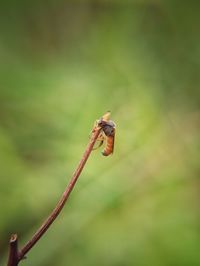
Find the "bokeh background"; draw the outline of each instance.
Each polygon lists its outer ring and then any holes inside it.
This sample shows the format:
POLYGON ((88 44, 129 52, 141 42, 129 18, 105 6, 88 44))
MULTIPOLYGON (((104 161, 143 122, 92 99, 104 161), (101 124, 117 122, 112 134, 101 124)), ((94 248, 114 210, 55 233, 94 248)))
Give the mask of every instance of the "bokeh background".
POLYGON ((93 122, 108 110, 112 110, 112 119, 118 124, 114 155, 106 158, 101 155, 101 149, 93 152, 65 208, 47 233, 28 254, 28 258, 20 265, 33 266, 88 266, 92 265, 119 266, 200 266, 200 253, 199 170, 200 148, 199 134, 200 120, 199 100, 200 68, 200 1, 156 0, 112 1, 60 1, 19 1, 1 1, 0 17, 0 255, 1 264, 5 265, 8 249, 8 240, 11 233, 18 232, 20 245, 24 245, 51 211, 60 197, 84 151, 93 122))

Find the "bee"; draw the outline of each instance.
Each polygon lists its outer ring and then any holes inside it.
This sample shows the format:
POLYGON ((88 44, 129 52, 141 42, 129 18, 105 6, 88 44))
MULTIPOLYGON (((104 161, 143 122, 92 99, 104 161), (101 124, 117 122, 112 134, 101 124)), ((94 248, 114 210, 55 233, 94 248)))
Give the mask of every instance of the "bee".
POLYGON ((105 141, 106 143, 106 144, 102 152, 102 155, 107 156, 108 156, 114 152, 114 147, 115 135, 116 127, 115 123, 111 120, 110 119, 110 111, 108 111, 102 118, 96 121, 96 126, 101 128, 102 129, 99 136, 97 140, 101 142, 100 143, 98 147, 96 149, 100 147, 105 141))

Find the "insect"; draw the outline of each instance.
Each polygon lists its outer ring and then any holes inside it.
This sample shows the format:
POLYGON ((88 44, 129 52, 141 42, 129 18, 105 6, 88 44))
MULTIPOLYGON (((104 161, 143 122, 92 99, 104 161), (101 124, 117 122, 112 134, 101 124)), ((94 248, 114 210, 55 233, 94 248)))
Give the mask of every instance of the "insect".
POLYGON ((115 135, 116 127, 115 123, 111 120, 110 119, 110 111, 109 111, 105 113, 102 118, 96 121, 95 126, 97 127, 101 127, 102 130, 101 131, 99 136, 97 140, 100 141, 99 145, 95 149, 99 148, 105 141, 106 143, 106 144, 102 152, 102 155, 107 156, 108 156, 114 152, 114 147, 115 135))

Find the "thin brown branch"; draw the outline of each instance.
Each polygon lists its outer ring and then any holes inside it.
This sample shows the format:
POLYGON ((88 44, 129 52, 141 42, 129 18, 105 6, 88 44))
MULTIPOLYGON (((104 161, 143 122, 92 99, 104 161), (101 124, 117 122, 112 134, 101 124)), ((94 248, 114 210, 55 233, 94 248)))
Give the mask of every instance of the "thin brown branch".
POLYGON ((11 266, 17 266, 19 261, 18 254, 18 239, 17 234, 12 234, 14 235, 11 235, 9 243, 9 255, 8 264, 6 265, 11 266))
POLYGON ((8 266, 16 266, 24 257, 28 252, 37 242, 40 239, 60 213, 66 202, 77 180, 80 175, 89 156, 98 137, 101 130, 101 127, 96 127, 93 131, 92 137, 91 137, 89 142, 83 155, 81 160, 78 165, 74 173, 70 182, 66 188, 64 192, 56 206, 52 212, 49 216, 35 233, 31 239, 24 245, 20 251, 17 251, 17 237, 16 235, 16 240, 12 244, 10 239, 10 253, 8 262, 8 266), (15 242, 16 246, 14 244, 15 242))

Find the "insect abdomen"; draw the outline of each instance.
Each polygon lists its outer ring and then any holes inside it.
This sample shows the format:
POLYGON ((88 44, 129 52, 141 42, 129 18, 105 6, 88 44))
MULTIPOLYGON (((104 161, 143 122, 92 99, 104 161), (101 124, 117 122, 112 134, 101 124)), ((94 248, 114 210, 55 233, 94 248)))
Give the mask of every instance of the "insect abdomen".
POLYGON ((103 151, 102 152, 103 155, 106 156, 111 155, 109 154, 113 153, 114 143, 114 136, 107 136, 107 142, 105 147, 103 151))

